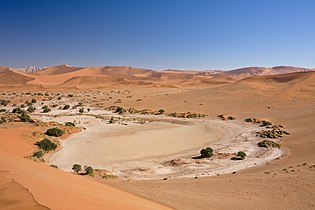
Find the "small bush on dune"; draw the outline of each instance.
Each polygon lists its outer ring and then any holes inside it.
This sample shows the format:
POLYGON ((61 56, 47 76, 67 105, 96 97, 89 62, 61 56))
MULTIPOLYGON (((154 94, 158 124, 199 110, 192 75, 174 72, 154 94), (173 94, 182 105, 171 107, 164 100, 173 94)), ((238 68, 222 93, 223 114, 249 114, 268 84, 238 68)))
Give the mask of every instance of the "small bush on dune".
POLYGON ((70 108, 70 105, 65 105, 63 108, 63 110, 66 110, 70 108))
POLYGON ((31 106, 29 106, 27 110, 29 113, 33 113, 36 109, 35 107, 31 106))
POLYGON ((85 166, 85 174, 88 175, 92 176, 93 174, 93 168, 91 166, 87 166, 86 168, 85 166))
POLYGON ((77 164, 74 164, 72 168, 73 171, 77 173, 82 169, 81 165, 77 164))
POLYGON ((75 124, 72 122, 67 122, 66 121, 65 126, 74 127, 75 127, 75 124))
POLYGON ((58 128, 53 128, 49 129, 44 133, 49 136, 53 136, 58 137, 63 135, 64 133, 64 131, 58 128))
POLYGON ((44 140, 39 141, 34 144, 39 147, 41 149, 42 149, 46 151, 52 151, 56 149, 57 147, 57 145, 48 139, 44 139, 44 140))
POLYGON ((211 157, 213 154, 213 149, 209 147, 206 148, 201 150, 200 153, 201 157, 204 158, 211 157))
POLYGON ((40 158, 44 156, 44 153, 41 151, 38 151, 34 152, 32 156, 38 158, 40 158))
POLYGON ((43 111, 41 112, 46 113, 47 113, 51 111, 51 109, 46 105, 42 107, 43 111))
POLYGON ((245 159, 246 155, 247 154, 243 151, 240 151, 235 155, 242 158, 240 159, 245 159))
POLYGON ((27 122, 34 123, 34 119, 33 121, 30 116, 25 113, 23 113, 19 116, 18 116, 21 122, 27 122))

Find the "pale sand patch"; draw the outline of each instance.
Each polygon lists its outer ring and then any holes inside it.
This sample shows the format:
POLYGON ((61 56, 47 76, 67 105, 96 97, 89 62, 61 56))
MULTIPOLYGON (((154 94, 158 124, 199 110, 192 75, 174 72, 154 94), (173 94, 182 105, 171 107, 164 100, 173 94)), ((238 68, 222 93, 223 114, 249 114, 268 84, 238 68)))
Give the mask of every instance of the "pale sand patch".
POLYGON ((98 168, 105 168, 112 164, 120 163, 128 161, 142 160, 146 160, 154 158, 166 157, 197 149, 217 140, 223 136, 223 130, 219 128, 213 128, 205 123, 194 123, 190 125, 182 125, 164 122, 153 122, 140 125, 131 123, 126 126, 117 124, 113 124, 99 123, 90 127, 80 133, 75 134, 62 143, 63 149, 50 157, 50 163, 56 165, 64 170, 71 170, 73 164, 78 163, 85 165, 91 165, 98 168))
MULTIPOLYGON (((57 166, 63 170, 67 171, 71 171, 73 164, 77 163, 83 165, 87 165, 97 168, 109 170, 114 174, 127 179, 157 179, 165 177, 179 177, 212 176, 226 173, 230 173, 269 162, 281 156, 283 151, 276 149, 268 149, 260 148, 256 145, 260 138, 255 137, 255 132, 263 128, 256 125, 238 121, 223 121, 215 119, 176 120, 173 123, 162 121, 171 119, 166 117, 155 117, 153 122, 148 122, 144 124, 135 123, 136 118, 124 117, 123 124, 108 124, 106 120, 98 119, 94 117, 81 115, 82 116, 62 116, 55 118, 51 118, 47 116, 40 118, 44 120, 49 120, 53 119, 61 123, 68 121, 76 121, 79 126, 84 126, 86 130, 73 135, 66 140, 62 142, 62 149, 49 158, 49 163, 57 166), (214 157, 206 159, 191 159, 199 154, 200 149, 209 146, 215 150, 215 154, 221 153, 230 155, 223 158, 214 157), (241 161, 230 160, 232 154, 239 151, 245 151, 247 155, 246 159, 241 161), (180 164, 172 165, 164 164, 169 161, 179 159, 180 164)), ((149 120, 148 115, 144 119, 149 120)))

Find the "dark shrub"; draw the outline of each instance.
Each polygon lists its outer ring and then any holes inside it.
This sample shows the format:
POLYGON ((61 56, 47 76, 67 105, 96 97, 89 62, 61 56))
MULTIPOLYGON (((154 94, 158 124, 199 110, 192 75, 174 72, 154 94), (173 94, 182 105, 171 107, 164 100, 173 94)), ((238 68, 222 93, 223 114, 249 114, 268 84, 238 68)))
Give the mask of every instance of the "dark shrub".
POLYGON ((35 107, 31 106, 29 106, 27 110, 30 114, 31 113, 35 111, 37 109, 35 107))
POLYGON ((264 147, 266 148, 271 147, 275 147, 280 148, 281 145, 278 143, 268 140, 266 140, 259 142, 257 145, 260 147, 264 147))
POLYGON ((84 108, 80 108, 79 111, 80 115, 81 114, 84 112, 84 108))
POLYGON ((26 112, 25 111, 18 107, 19 108, 14 108, 12 111, 12 113, 22 114, 26 112))
POLYGON ((72 168, 73 171, 77 173, 82 169, 81 165, 77 164, 74 164, 72 168))
POLYGON ((86 168, 85 166, 85 174, 88 175, 93 175, 93 168, 91 166, 87 166, 86 168))
POLYGON ((8 105, 10 101, 9 100, 1 99, 0 101, 0 105, 7 106, 8 105))
POLYGON ((42 149, 46 151, 51 151, 56 149, 57 147, 57 145, 48 139, 46 138, 43 140, 35 143, 36 147, 37 146, 41 149, 42 149))
POLYGON ((32 120, 30 116, 25 113, 23 113, 19 116, 18 116, 21 122, 28 122, 32 123, 35 121, 33 120, 32 120))
POLYGON ((62 108, 65 110, 69 109, 70 107, 70 105, 66 105, 62 108))
POLYGON ((45 105, 42 107, 43 111, 41 112, 46 113, 47 113, 51 111, 51 109, 46 105, 45 105))
POLYGON ((65 126, 75 127, 75 124, 72 122, 67 122, 66 121, 65 126))
POLYGON ((242 151, 240 151, 235 155, 241 157, 243 159, 245 159, 246 155, 246 153, 242 151))
POLYGON ((55 127, 55 128, 48 129, 45 134, 49 136, 53 136, 58 137, 63 135, 64 133, 64 131, 60 129, 55 127))
POLYGON ((37 101, 37 100, 33 98, 31 101, 32 103, 36 103, 37 101))
POLYGON ((211 157, 213 154, 213 149, 209 147, 206 148, 201 150, 200 153, 201 157, 204 158, 211 157))
POLYGON ((126 110, 121 107, 117 107, 116 111, 115 112, 115 113, 122 114, 126 112, 126 110))
POLYGON ((41 151, 38 151, 34 152, 32 156, 38 158, 40 158, 44 156, 44 153, 41 151))
POLYGON ((166 111, 162 109, 159 109, 158 112, 160 113, 164 113, 166 111))

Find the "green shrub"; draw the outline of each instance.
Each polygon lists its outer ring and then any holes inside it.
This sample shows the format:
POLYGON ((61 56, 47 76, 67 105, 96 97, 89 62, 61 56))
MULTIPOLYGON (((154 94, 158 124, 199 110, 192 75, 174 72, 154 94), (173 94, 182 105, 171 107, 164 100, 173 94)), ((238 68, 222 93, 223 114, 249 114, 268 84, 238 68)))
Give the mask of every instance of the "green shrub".
POLYGON ((166 111, 163 109, 159 109, 158 112, 162 114, 163 113, 166 111))
POLYGON ((77 164, 74 164, 72 168, 73 171, 77 173, 82 169, 81 165, 77 164))
POLYGON ((35 143, 35 145, 39 147, 41 149, 42 149, 46 151, 52 151, 56 149, 57 147, 57 145, 48 139, 46 138, 42 140, 35 143))
POLYGON ((32 103, 36 103, 37 101, 37 100, 33 98, 31 101, 32 103))
POLYGON ((117 107, 116 111, 115 112, 115 113, 122 114, 126 112, 126 110, 121 107, 117 107))
POLYGON ((51 111, 51 109, 46 105, 45 105, 42 107, 43 111, 41 112, 46 113, 47 113, 51 111))
POLYGON ((18 107, 19 108, 14 108, 12 111, 12 113, 22 114, 26 112, 25 111, 18 107))
POLYGON ((65 105, 63 108, 63 110, 66 110, 70 108, 70 105, 65 105))
POLYGON ((60 129, 55 127, 55 128, 48 129, 45 134, 49 136, 53 136, 58 137, 63 135, 64 133, 64 131, 60 129))
POLYGON ((29 113, 33 113, 36 109, 35 107, 31 106, 29 106, 27 110, 29 113))
POLYGON ((32 156, 38 158, 40 158, 44 156, 44 153, 41 151, 38 151, 34 152, 32 156))
POLYGON ((72 122, 67 122, 66 121, 65 126, 75 127, 75 124, 72 122))
POLYGON ((206 148, 201 150, 200 153, 201 157, 204 158, 211 157, 213 154, 213 149, 209 147, 206 148))
POLYGON ((266 148, 271 147, 276 148, 274 147, 280 148, 281 145, 280 144, 273 141, 267 140, 263 140, 265 141, 262 141, 256 144, 260 147, 264 147, 266 148))
POLYGON ((80 115, 81 114, 84 112, 84 108, 80 108, 79 111, 80 115))
POLYGON ((1 99, 0 100, 0 105, 7 106, 8 105, 10 101, 9 100, 1 99))
POLYGON ((0 109, 0 112, 6 112, 6 109, 0 109))
POLYGON ((88 175, 92 176, 93 174, 93 168, 91 166, 87 166, 86 168, 85 166, 85 174, 88 175))
POLYGON ((18 116, 21 122, 28 122, 32 123, 35 121, 33 120, 32 120, 30 116, 25 113, 23 113, 19 116, 18 116))
POLYGON ((242 158, 243 159, 245 159, 246 155, 246 153, 242 151, 240 151, 235 155, 242 158))

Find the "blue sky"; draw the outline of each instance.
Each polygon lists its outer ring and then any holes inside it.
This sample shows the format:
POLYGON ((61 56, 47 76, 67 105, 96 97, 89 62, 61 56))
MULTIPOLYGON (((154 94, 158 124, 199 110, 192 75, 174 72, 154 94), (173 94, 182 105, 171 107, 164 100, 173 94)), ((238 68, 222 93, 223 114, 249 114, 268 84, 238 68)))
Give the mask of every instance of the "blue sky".
POLYGON ((230 69, 249 66, 266 66, 289 65, 315 68, 315 1, 311 0, 83 0, 0 0, 0 65, 19 67, 34 65, 38 67, 56 65, 65 63, 76 66, 126 65, 155 69, 230 69))

